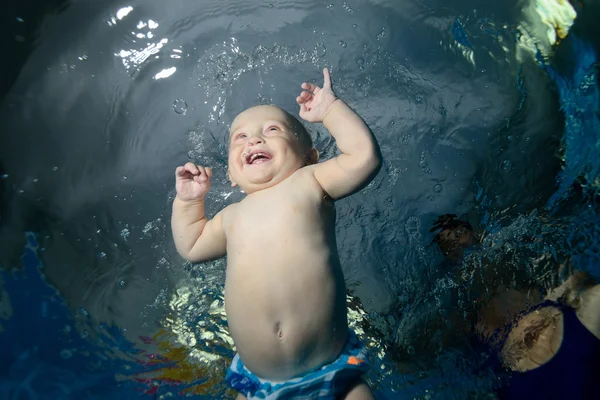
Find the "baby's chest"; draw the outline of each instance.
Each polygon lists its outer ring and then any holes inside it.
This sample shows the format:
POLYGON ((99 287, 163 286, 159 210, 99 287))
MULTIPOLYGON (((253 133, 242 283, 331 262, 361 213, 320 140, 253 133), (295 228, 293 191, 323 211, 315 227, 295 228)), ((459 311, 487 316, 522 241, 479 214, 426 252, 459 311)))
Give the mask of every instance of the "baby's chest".
POLYGON ((306 202, 300 201, 292 201, 287 203, 273 203, 257 205, 243 209, 233 223, 233 228, 246 233, 258 232, 276 234, 280 234, 290 230, 296 229, 314 220, 318 216, 317 207, 306 202))
POLYGON ((226 232, 228 236, 228 241, 237 239, 245 242, 249 239, 256 241, 271 242, 297 235, 301 235, 305 232, 311 231, 320 226, 323 215, 320 204, 305 198, 299 197, 285 199, 273 198, 255 199, 265 201, 249 201, 240 205, 226 232))

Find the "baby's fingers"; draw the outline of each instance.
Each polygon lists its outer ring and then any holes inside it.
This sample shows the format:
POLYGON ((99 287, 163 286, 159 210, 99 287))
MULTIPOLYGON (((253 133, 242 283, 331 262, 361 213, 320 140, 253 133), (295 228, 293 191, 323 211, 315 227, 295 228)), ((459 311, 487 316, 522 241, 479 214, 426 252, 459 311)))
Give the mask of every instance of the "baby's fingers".
POLYGON ((330 73, 328 69, 329 68, 324 68, 323 71, 324 79, 324 83, 323 87, 326 88, 331 88, 331 80, 330 73))
POLYGON ((199 173, 193 177, 196 182, 204 182, 208 180, 209 180, 212 175, 212 170, 213 169, 200 166, 198 168, 199 173))
POLYGON ((175 172, 176 177, 181 177, 185 176, 187 172, 183 166, 180 166, 176 168, 176 174, 175 172))
POLYGON ((305 91, 304 91, 297 97, 296 101, 297 99, 298 104, 302 104, 309 101, 313 99, 313 94, 309 92, 305 91))
POLYGON ((305 90, 311 92, 315 94, 320 90, 320 86, 319 88, 317 85, 310 83, 305 82, 300 86, 305 90))
POLYGON ((193 174, 194 175, 198 175, 200 172, 199 167, 194 164, 190 162, 189 162, 184 165, 185 170, 193 174))
POLYGON ((175 175, 177 180, 182 179, 191 179, 195 175, 194 173, 189 171, 189 169, 184 166, 180 166, 176 168, 176 172, 175 175))

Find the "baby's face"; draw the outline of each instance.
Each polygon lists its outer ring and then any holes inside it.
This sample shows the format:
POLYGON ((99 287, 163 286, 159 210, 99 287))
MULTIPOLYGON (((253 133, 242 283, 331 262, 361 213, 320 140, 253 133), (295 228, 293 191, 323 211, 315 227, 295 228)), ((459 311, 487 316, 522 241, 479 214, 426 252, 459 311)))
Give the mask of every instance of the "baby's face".
POLYGON ((229 154, 229 171, 231 182, 239 185, 247 194, 276 185, 288 177, 294 172, 305 165, 304 156, 299 142, 289 123, 288 118, 284 111, 274 106, 258 106, 249 109, 238 115, 232 125, 230 133, 229 154))

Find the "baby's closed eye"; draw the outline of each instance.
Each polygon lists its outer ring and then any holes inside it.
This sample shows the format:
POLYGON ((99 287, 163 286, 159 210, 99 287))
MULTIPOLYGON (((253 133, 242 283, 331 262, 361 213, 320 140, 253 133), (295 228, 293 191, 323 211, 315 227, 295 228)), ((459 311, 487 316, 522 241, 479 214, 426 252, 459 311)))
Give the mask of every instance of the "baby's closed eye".
POLYGON ((273 125, 271 126, 270 126, 265 130, 265 134, 271 135, 272 134, 276 134, 281 130, 279 126, 273 125))

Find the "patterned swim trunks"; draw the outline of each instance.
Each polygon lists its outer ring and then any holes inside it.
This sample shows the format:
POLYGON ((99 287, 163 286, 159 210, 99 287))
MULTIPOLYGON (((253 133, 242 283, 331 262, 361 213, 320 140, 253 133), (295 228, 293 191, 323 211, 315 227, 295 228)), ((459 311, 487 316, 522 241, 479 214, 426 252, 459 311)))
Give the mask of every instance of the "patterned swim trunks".
POLYGON ((227 373, 226 379, 230 386, 239 393, 243 394, 247 399, 292 400, 334 399, 343 393, 361 377, 369 368, 365 346, 353 331, 349 331, 347 341, 338 359, 300 377, 283 382, 273 382, 259 378, 245 367, 238 355, 235 356, 227 373))

